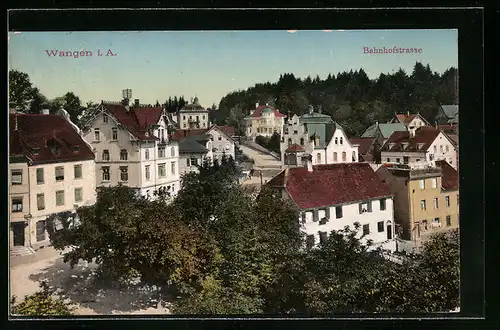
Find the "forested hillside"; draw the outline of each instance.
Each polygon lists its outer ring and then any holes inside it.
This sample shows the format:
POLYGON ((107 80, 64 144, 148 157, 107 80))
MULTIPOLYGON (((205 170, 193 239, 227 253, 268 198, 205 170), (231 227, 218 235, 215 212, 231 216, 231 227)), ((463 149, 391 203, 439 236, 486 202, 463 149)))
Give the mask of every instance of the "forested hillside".
POLYGON ((221 99, 218 110, 212 114, 212 120, 218 124, 227 124, 243 128, 243 119, 255 106, 256 102, 268 103, 276 107, 286 114, 302 114, 307 111, 308 105, 313 105, 316 110, 322 109, 323 113, 332 115, 337 122, 342 125, 350 136, 359 136, 365 129, 376 121, 385 122, 394 116, 394 112, 402 112, 419 113, 433 123, 439 104, 458 104, 458 80, 457 69, 452 67, 441 74, 432 71, 430 66, 417 62, 410 74, 401 69, 391 74, 382 74, 376 79, 370 80, 363 69, 340 73, 336 76, 330 73, 326 79, 308 77, 304 79, 297 78, 291 73, 282 74, 276 83, 261 83, 247 89, 233 92, 228 94, 221 99))

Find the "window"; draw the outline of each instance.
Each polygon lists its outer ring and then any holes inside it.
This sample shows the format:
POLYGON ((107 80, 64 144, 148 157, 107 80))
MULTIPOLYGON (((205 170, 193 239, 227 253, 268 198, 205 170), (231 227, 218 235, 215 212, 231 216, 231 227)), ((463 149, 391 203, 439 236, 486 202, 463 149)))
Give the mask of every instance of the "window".
POLYGON ((146 180, 150 180, 150 165, 146 165, 145 168, 145 176, 146 180))
POLYGON ((166 170, 165 163, 161 164, 158 164, 158 175, 161 179, 161 177, 165 177, 166 175, 166 170))
POLYGON ((319 153, 317 153, 317 163, 320 164, 321 164, 321 154, 319 153))
POLYGON ((449 147, 447 144, 445 148, 446 152, 449 152, 449 147))
POLYGON ((186 116, 183 116, 183 120, 186 120, 186 116))
POLYGON ((75 188, 74 190, 74 194, 75 202, 81 202, 83 199, 83 195, 82 188, 75 188))
POLYGON ((436 227, 440 227, 441 224, 440 219, 441 218, 437 217, 435 218, 434 218, 433 222, 433 226, 436 227))
POLYGON ((390 158, 387 158, 387 162, 390 163, 390 158))
POLYGON ((165 147, 158 147, 158 158, 164 158, 165 156, 165 147))
POLYGON ((126 166, 120 166, 120 180, 123 181, 128 181, 128 167, 126 166))
POLYGON ((196 158, 189 158, 191 159, 187 159, 187 164, 188 168, 190 166, 196 166, 198 162, 198 159, 196 158))
POLYGON ((36 176, 37 184, 43 184, 44 182, 44 169, 42 168, 37 168, 36 171, 36 176))
POLYGON ((354 151, 352 151, 352 161, 355 162, 357 161, 356 152, 354 151))
POLYGON ((381 199, 380 202, 380 210, 386 210, 386 199, 381 199))
POLYGON ((364 224, 362 228, 363 228, 363 235, 369 235, 370 233, 369 224, 364 224))
POLYGON ((433 148, 435 154, 436 152, 437 154, 437 148, 436 144, 433 148))
POLYGON ((370 200, 367 204, 367 210, 368 212, 372 212, 372 203, 370 200))
POLYGON ((338 161, 337 156, 337 152, 334 152, 333 155, 333 162, 337 162, 338 161))
POLYGON ((396 163, 400 163, 400 158, 396 158, 396 163))
POLYGON ((327 232, 321 231, 319 233, 319 238, 320 244, 325 244, 327 240, 327 232))
POLYGON ((187 126, 184 122, 183 127, 184 128, 188 127, 187 126))
POLYGON ((102 155, 102 160, 105 161, 109 161, 110 159, 110 157, 109 150, 103 150, 102 155))
POLYGON ((421 200, 421 210, 425 211, 426 209, 426 201, 425 200, 421 200))
POLYGON ((45 220, 41 220, 36 223, 36 238, 37 242, 44 241, 45 239, 45 232, 46 222, 45 220))
POLYGON ((340 145, 343 145, 343 137, 340 137, 340 145))
POLYGON ((292 144, 292 140, 290 137, 288 140, 288 145, 290 146, 292 144))
POLYGON ((387 239, 390 240, 392 239, 392 226, 393 225, 389 224, 387 226, 387 239))
POLYGON ((205 120, 205 115, 203 115, 202 118, 202 120, 205 120))
POLYGON ((440 153, 443 153, 443 147, 441 144, 440 149, 440 153))
POLYGON ((421 179, 420 181, 419 179, 419 183, 420 189, 425 189, 425 179, 421 179))
POLYGON ((112 128, 112 140, 116 140, 114 141, 118 140, 118 128, 112 128))
POLYGON ((300 140, 300 145, 303 146, 304 144, 304 140, 302 137, 300 140))
POLYGON ((110 181, 110 167, 108 166, 104 167, 102 167, 102 181, 110 181))
POLYGON ((382 232, 384 232, 384 221, 379 221, 377 224, 377 229, 379 233, 382 232))
POLYGON ((432 184, 432 188, 437 188, 437 178, 432 178, 434 179, 431 179, 432 184))
POLYGON ((342 152, 342 161, 345 162, 346 160, 346 152, 342 152))
POLYGON ((13 213, 18 212, 22 212, 23 208, 23 201, 22 197, 16 197, 12 198, 12 208, 11 210, 13 213))
POLYGON ((145 159, 148 160, 149 160, 150 154, 149 149, 146 149, 145 152, 145 159))
POLYGON ((298 134, 298 131, 296 130, 295 129, 293 134, 296 135, 298 134))
POLYGON ((432 161, 434 160, 434 155, 433 154, 429 154, 429 160, 432 161))
POLYGON ((171 162, 171 171, 172 175, 175 175, 176 173, 176 164, 175 162, 171 162))
POLYGON ((172 147, 171 150, 171 157, 175 157, 176 156, 175 147, 172 147))
POLYGON ((306 222, 306 218, 307 220, 306 216, 306 212, 302 212, 301 217, 301 221, 304 225, 306 222))
POLYGON ((450 207, 450 200, 449 196, 445 196, 445 205, 446 207, 450 207))
POLYGON ((307 249, 310 249, 314 247, 315 243, 315 239, 314 235, 308 235, 306 239, 306 245, 307 249))
POLYGON ((342 206, 337 206, 336 208, 335 206, 336 218, 338 219, 343 217, 343 211, 342 206))
POLYGON ((36 195, 37 199, 37 209, 40 210, 44 210, 45 208, 44 193, 40 193, 36 195))
POLYGON ((104 123, 108 123, 108 118, 109 118, 107 114, 103 114, 103 121, 104 123))
POLYGON ((55 168, 55 177, 56 181, 60 181, 64 180, 64 168, 63 166, 59 166, 55 168))
POLYGON ((95 128, 94 131, 94 141, 100 141, 100 133, 99 128, 95 128))
POLYGON ((122 149, 120 152, 120 160, 125 161, 128 159, 128 153, 126 149, 122 149))
POLYGON ((359 214, 361 214, 367 212, 368 212, 368 204, 366 203, 359 203, 359 214))
POLYGON ((446 225, 447 227, 451 226, 451 217, 452 216, 448 215, 446 217, 446 225))
POLYGON ((18 185, 22 184, 22 170, 12 170, 11 173, 11 183, 14 185, 18 185))
POLYGON ((338 144, 338 139, 339 138, 335 137, 335 144, 338 144))
POLYGON ((403 158, 403 162, 404 164, 408 164, 409 162, 409 157, 405 156, 403 158))
POLYGON ((422 222, 424 230, 428 230, 428 221, 427 220, 423 220, 422 222))
POLYGON ((74 165, 74 177, 75 179, 79 179, 82 178, 82 165, 78 164, 80 165, 74 165))
POLYGON ((56 206, 63 206, 65 204, 64 195, 64 190, 58 190, 60 191, 56 191, 55 196, 56 194, 56 206))
POLYGON ((434 209, 438 209, 438 198, 434 198, 434 209))
POLYGON ((161 141, 164 141, 164 129, 159 129, 159 137, 161 141))

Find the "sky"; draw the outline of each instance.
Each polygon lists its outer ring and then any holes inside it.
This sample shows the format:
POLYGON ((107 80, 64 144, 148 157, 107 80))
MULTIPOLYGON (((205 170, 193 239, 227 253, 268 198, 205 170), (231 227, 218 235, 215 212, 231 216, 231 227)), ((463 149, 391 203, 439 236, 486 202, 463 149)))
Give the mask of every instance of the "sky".
POLYGON ((164 102, 170 96, 198 97, 200 104, 206 107, 219 103, 222 97, 233 91, 249 88, 257 83, 276 82, 282 73, 292 73, 297 77, 304 78, 308 76, 324 78, 330 73, 335 74, 344 71, 364 69, 370 78, 374 79, 382 73, 392 73, 401 68, 410 74, 416 61, 429 65, 433 71, 440 73, 451 67, 458 67, 458 30, 347 30, 303 31, 268 30, 262 31, 166 31, 46 32, 9 32, 8 56, 9 68, 27 73, 31 81, 49 100, 73 91, 83 102, 118 101, 122 99, 122 89, 132 89, 132 98, 144 103, 164 102), (409 54, 365 54, 365 48, 394 48, 421 48, 421 53, 409 54), (86 52, 87 56, 48 56, 55 51, 86 52))

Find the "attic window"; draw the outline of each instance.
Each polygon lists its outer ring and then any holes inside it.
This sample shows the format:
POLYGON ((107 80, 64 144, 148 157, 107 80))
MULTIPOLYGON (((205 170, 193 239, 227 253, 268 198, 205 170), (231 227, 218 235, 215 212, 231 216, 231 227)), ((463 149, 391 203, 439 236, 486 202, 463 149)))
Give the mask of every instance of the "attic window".
POLYGON ((418 149, 422 149, 424 145, 423 143, 418 143, 418 149))
POLYGON ((409 144, 407 143, 403 143, 402 146, 403 149, 406 149, 407 148, 409 144))
POLYGON ((389 149, 392 149, 394 147, 395 143, 389 143, 389 149))

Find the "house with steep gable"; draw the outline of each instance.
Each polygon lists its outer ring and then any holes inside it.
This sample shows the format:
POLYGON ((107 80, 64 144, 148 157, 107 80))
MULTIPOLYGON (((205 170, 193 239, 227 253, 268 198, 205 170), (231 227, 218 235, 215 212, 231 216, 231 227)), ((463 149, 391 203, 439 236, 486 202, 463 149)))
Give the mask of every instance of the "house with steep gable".
POLYGON ((407 130, 413 132, 418 128, 422 126, 431 126, 427 120, 422 116, 419 113, 415 114, 411 114, 408 112, 405 114, 395 114, 395 117, 388 123, 400 123, 406 126, 407 130))
POLYGON ((142 196, 154 198, 155 193, 163 192, 175 197, 180 188, 179 161, 179 146, 177 141, 170 140, 167 131, 166 113, 163 107, 153 107, 149 105, 141 105, 137 99, 134 105, 129 105, 129 101, 125 100, 121 102, 108 102, 102 101, 84 127, 82 133, 85 140, 92 145, 96 161, 96 186, 114 186, 121 184, 133 188, 142 196))
POLYGON ((354 228, 354 224, 358 221, 361 226, 359 235, 364 235, 362 241, 366 243, 369 239, 374 243, 373 248, 381 247, 391 251, 395 250, 395 239, 392 195, 389 189, 377 176, 368 163, 348 163, 313 165, 309 158, 306 167, 287 168, 266 184, 281 191, 283 198, 292 200, 296 206, 299 213, 299 221, 306 236, 306 246, 310 248, 325 240, 332 230, 340 230, 347 226, 354 228))

